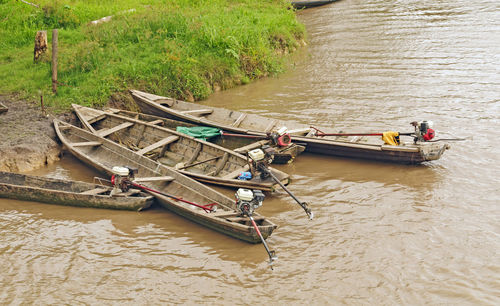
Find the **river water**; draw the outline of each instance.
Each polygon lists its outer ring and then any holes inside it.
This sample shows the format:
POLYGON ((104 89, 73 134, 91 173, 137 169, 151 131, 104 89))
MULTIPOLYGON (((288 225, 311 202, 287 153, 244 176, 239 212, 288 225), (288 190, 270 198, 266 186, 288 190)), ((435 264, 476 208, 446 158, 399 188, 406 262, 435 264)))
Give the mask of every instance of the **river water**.
MULTIPOLYGON (((345 131, 412 131, 409 122, 416 120, 433 120, 438 138, 467 137, 467 141, 454 143, 440 160, 417 166, 406 166, 309 155, 303 155, 292 164, 279 168, 293 175, 294 183, 289 187, 300 198, 310 203, 317 217, 309 222, 301 209, 282 192, 268 197, 260 211, 280 226, 267 241, 279 256, 274 272, 266 265, 267 255, 262 245, 250 245, 203 228, 158 208, 138 213, 65 207, 0 199, 0 304, 102 304, 152 304, 175 303, 245 304, 256 303, 285 304, 423 304, 500 305, 500 147, 497 142, 500 137, 500 3, 496 0, 388 0, 344 0, 331 5, 297 13, 309 32, 307 47, 297 56, 293 69, 283 75, 213 95, 205 104, 227 107, 312 124, 333 126, 345 131)), ((41 175, 89 180, 96 174, 67 155, 60 163, 34 172, 41 175)), ((234 191, 220 189, 231 197, 234 191)))

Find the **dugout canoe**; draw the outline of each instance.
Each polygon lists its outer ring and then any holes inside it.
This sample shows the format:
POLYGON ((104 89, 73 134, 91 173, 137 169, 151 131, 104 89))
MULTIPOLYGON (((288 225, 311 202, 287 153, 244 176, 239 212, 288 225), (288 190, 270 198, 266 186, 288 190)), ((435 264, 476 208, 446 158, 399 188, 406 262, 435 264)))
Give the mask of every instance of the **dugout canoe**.
MULTIPOLYGON (((207 141, 228 149, 232 150, 237 153, 244 155, 251 150, 265 146, 272 146, 276 151, 272 164, 285 164, 293 162, 293 160, 305 150, 304 146, 293 143, 285 147, 274 146, 270 140, 258 140, 250 138, 240 137, 225 137, 221 135, 220 136, 212 137, 206 140, 207 141)), ((112 108, 107 108, 102 111, 131 118, 175 130, 179 127, 197 127, 198 125, 179 120, 172 119, 148 114, 112 108)))
POLYGON ((332 3, 337 1, 339 0, 311 0, 309 1, 291 1, 291 4, 294 8, 299 9, 305 9, 314 7, 321 6, 332 3))
MULTIPOLYGON (((181 120, 191 123, 217 127, 223 130, 248 135, 259 135, 264 136, 268 133, 280 127, 286 126, 292 136, 292 141, 306 146, 305 152, 341 157, 365 159, 376 161, 409 164, 417 164, 427 161, 438 160, 450 145, 443 142, 402 142, 400 146, 386 145, 381 139, 372 137, 335 137, 329 136, 323 137, 315 136, 315 131, 310 124, 303 124, 291 121, 277 120, 258 115, 192 103, 130 89, 131 95, 142 112, 158 116, 181 120)), ((326 133, 339 133, 327 127, 316 127, 326 133)))
MULTIPOLYGON (((199 181, 223 186, 271 191, 278 187, 278 183, 270 177, 263 179, 257 174, 249 180, 239 180, 238 176, 243 172, 250 170, 246 157, 233 151, 164 127, 127 117, 73 104, 73 109, 83 126, 97 135, 104 137, 137 153, 159 162, 199 181)), ((291 181, 289 175, 281 171, 271 168, 274 175, 281 182, 286 185, 291 181)))
POLYGON ((113 209, 139 211, 148 208, 152 203, 155 197, 136 189, 131 189, 126 192, 121 192, 111 195, 112 187, 77 181, 51 178, 6 172, 0 172, 0 197, 26 201, 32 201, 44 203, 70 206, 113 209))
MULTIPOLYGON (((235 200, 220 193, 207 186, 146 157, 138 154, 111 141, 56 119, 53 124, 56 133, 65 148, 81 161, 100 172, 112 175, 114 166, 127 166, 137 168, 138 172, 135 182, 147 187, 185 200, 204 205, 216 203, 218 211, 206 213, 203 209, 177 201, 167 196, 156 193, 151 193, 163 207, 189 220, 235 238, 252 243, 261 243, 260 239, 248 217, 244 217, 234 209, 235 200)), ((264 239, 270 236, 273 231, 277 226, 266 218, 254 212, 254 218, 264 239)))

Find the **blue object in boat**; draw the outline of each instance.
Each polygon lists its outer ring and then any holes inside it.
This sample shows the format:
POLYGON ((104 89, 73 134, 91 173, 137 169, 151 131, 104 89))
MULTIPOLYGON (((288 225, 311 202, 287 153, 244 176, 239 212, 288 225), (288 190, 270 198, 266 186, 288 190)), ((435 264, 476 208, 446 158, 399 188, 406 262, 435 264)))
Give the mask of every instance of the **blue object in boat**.
POLYGON ((243 172, 239 175, 238 179, 241 180, 249 180, 253 177, 252 176, 251 172, 243 172))

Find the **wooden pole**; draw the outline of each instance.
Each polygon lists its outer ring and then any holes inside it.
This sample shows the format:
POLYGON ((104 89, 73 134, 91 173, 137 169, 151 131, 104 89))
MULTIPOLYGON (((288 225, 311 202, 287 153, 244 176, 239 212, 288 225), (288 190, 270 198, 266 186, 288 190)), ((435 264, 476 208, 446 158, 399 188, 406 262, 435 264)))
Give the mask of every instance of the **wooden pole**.
POLYGON ((41 107, 42 113, 45 117, 46 114, 43 100, 43 95, 41 92, 40 97, 41 107))
POLYGON ((57 65, 58 45, 58 31, 57 29, 53 29, 52 38, 52 90, 54 94, 57 93, 57 65))

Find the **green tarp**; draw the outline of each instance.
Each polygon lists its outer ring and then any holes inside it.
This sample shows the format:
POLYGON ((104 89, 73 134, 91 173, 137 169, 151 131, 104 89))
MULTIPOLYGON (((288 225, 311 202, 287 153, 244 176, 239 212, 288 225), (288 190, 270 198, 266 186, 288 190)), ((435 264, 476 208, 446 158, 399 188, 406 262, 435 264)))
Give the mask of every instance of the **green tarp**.
POLYGON ((194 127, 177 127, 176 129, 177 131, 188 135, 205 141, 209 138, 210 138, 221 135, 220 130, 220 129, 212 127, 196 126, 194 127))

